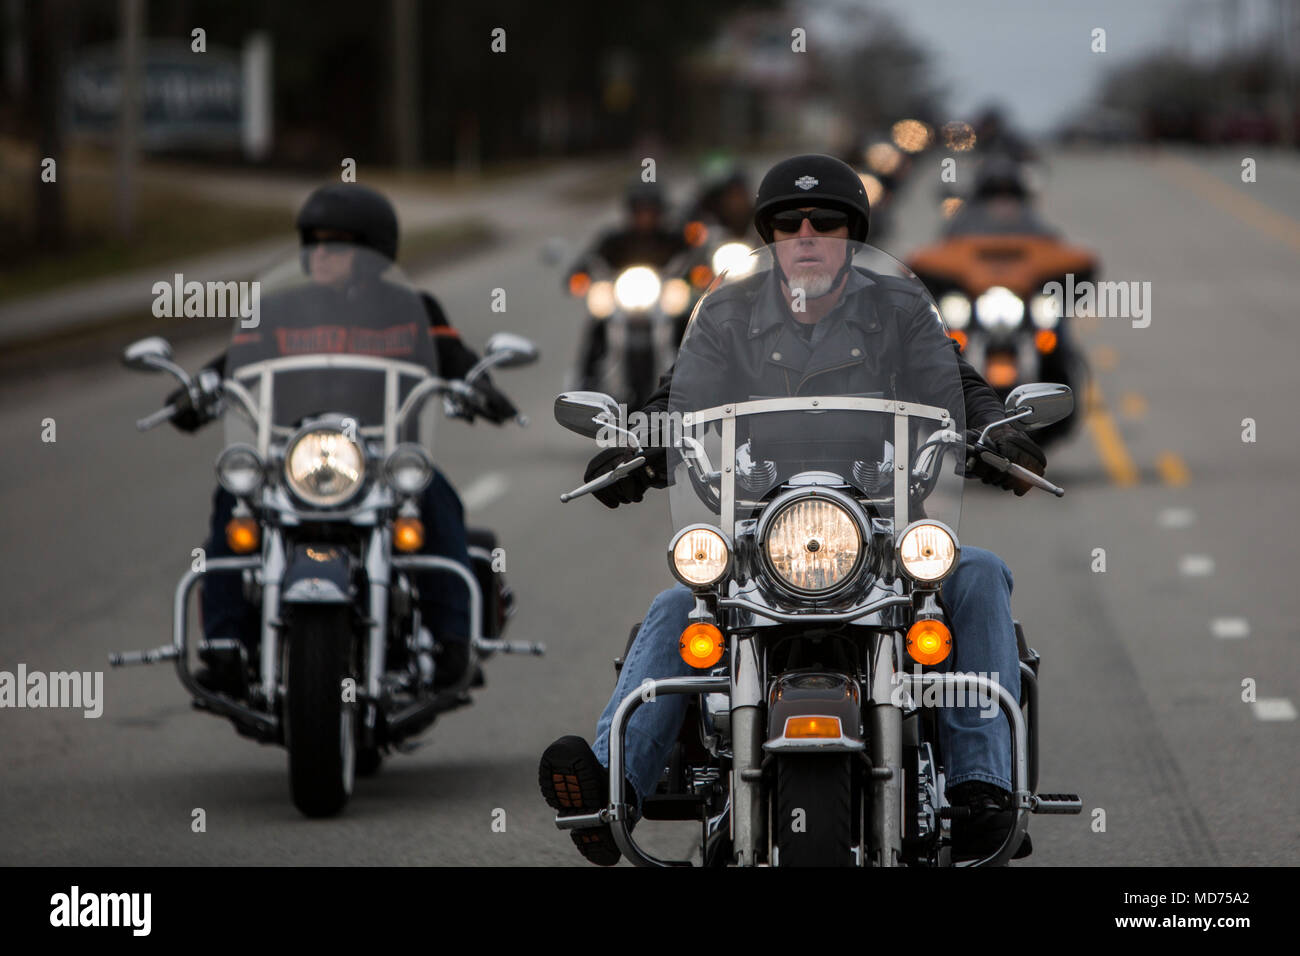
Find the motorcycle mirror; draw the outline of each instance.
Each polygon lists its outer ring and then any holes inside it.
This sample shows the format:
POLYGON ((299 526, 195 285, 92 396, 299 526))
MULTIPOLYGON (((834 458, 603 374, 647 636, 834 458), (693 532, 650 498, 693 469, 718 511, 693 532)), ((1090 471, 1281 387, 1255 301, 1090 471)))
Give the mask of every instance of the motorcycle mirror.
POLYGON ((1066 385, 1054 383, 1029 383, 1017 387, 1008 394, 1004 408, 1008 416, 1029 412, 1018 420, 1027 427, 1040 428, 1064 419, 1073 411, 1074 401, 1071 389, 1066 385))
POLYGON ((557 422, 566 428, 585 437, 595 439, 606 426, 617 426, 619 421, 619 407, 612 397, 603 393, 587 391, 563 392, 555 399, 554 416, 557 422))
POLYGON ((123 364, 129 369, 145 371, 158 371, 162 369, 158 362, 169 362, 173 357, 172 349, 168 341, 162 337, 154 336, 136 341, 125 348, 122 355, 123 364))
POLYGON ((530 364, 538 360, 539 350, 533 342, 522 336, 507 332, 501 332, 490 336, 485 347, 485 356, 492 358, 494 365, 503 368, 517 367, 530 364))

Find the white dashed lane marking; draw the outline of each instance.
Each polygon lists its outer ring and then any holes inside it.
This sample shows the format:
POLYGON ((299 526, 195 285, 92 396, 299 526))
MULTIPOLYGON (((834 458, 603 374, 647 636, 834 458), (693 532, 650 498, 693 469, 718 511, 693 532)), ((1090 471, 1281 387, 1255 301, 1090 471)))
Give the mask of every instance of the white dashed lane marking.
POLYGON ((1199 577, 1213 574, 1215 567, 1214 559, 1208 555, 1189 554, 1182 557, 1179 562, 1179 571, 1183 576, 1199 577))
POLYGON ((1195 514, 1191 509, 1176 507, 1163 509, 1158 516, 1158 522, 1161 527, 1168 529, 1181 529, 1189 527, 1195 523, 1195 514))
POLYGON ((1224 639, 1240 639, 1248 637, 1250 630, 1248 621, 1243 618, 1216 618, 1211 621, 1211 630, 1215 638, 1224 639))
POLYGON ((1297 715, 1296 709, 1290 700, 1286 698, 1262 698, 1252 704, 1255 714, 1260 721, 1291 721, 1296 719, 1297 715))
POLYGON ((460 496, 466 511, 474 511, 482 508, 504 495, 509 486, 509 481, 503 473, 497 472, 488 472, 481 475, 468 485, 460 496))

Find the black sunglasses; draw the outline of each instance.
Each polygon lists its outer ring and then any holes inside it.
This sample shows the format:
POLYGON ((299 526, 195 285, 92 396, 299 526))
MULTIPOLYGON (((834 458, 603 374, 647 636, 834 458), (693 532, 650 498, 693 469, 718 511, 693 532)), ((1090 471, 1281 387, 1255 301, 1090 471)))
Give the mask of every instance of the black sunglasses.
POLYGON ((794 233, 799 231, 805 218, 809 221, 815 231, 823 233, 832 231, 848 225, 849 215, 843 211, 831 209, 814 209, 806 211, 795 209, 777 213, 769 218, 768 223, 772 228, 783 232, 794 233))

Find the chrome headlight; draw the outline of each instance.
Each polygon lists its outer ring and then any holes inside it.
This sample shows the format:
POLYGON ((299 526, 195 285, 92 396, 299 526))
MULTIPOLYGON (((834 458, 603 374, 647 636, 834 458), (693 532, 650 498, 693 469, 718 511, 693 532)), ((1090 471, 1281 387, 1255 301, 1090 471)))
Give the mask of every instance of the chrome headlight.
POLYGON ((763 547, 770 568, 782 583, 797 591, 810 594, 829 592, 848 581, 860 565, 864 551, 861 527, 846 507, 828 497, 804 495, 781 505, 763 531, 763 547))
POLYGON ((634 266, 623 271, 616 279, 614 285, 614 299, 620 307, 629 311, 642 311, 653 307, 659 299, 661 288, 660 279, 653 269, 645 266, 634 266))
POLYGON ((359 445, 337 429, 316 427, 302 433, 292 441, 285 458, 285 478, 292 492, 306 503, 318 507, 336 506, 345 502, 360 490, 365 473, 365 457, 359 445))
POLYGON ((954 330, 960 330, 965 328, 969 325, 972 309, 970 300, 964 295, 955 292, 951 292, 944 295, 938 302, 938 307, 942 317, 948 327, 954 330))
POLYGON ((999 327, 1014 328, 1022 321, 1024 313, 1024 302, 1014 293, 1002 286, 993 286, 975 300, 975 310, 976 318, 980 324, 990 329, 999 327))
POLYGON ((731 547, 725 536, 717 529, 707 525, 695 525, 683 529, 673 538, 669 548, 669 565, 675 576, 689 587, 697 588, 711 586, 723 578, 729 568, 731 557, 731 547))
POLYGON ((216 472, 219 484, 227 491, 237 497, 245 497, 251 494, 261 486, 265 477, 263 462, 252 446, 240 443, 232 445, 223 450, 216 462, 216 472))
POLYGON ((931 520, 921 520, 910 525, 904 531, 899 541, 898 554, 902 568, 913 580, 923 583, 932 583, 940 581, 950 573, 957 561, 959 550, 955 536, 944 524, 931 520))
POLYGON ((401 494, 412 496, 420 493, 428 486, 433 476, 433 464, 427 451, 421 446, 411 443, 404 443, 397 446, 389 456, 385 464, 385 469, 390 483, 401 494))

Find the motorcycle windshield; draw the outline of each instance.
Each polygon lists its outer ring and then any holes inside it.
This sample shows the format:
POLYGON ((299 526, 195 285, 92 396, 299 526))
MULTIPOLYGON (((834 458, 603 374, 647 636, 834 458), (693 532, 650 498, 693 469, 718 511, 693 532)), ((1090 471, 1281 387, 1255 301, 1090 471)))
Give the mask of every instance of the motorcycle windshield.
POLYGON ((261 450, 292 435, 305 420, 329 414, 355 423, 361 434, 390 446, 399 441, 417 441, 431 447, 434 415, 410 413, 404 421, 398 421, 403 401, 421 380, 437 375, 435 335, 421 295, 392 262, 372 250, 346 241, 306 245, 295 259, 278 265, 256 280, 253 316, 236 319, 225 365, 226 382, 242 392, 251 411, 227 397, 224 415, 227 443, 246 442, 261 450))
MULTIPOLYGON (((759 519, 772 502, 812 485, 832 488, 841 504, 849 497, 857 504, 861 532, 899 534, 906 525, 923 517, 942 521, 956 532, 960 517, 965 419, 957 350, 923 284, 900 263, 873 247, 840 239, 812 235, 763 246, 719 276, 693 311, 672 373, 666 419, 648 423, 651 441, 667 445, 671 508, 675 529, 702 522, 720 528, 734 539, 744 523, 759 519)), ((822 547, 811 538, 800 547, 822 547)), ((828 528, 839 518, 827 511, 828 528)))

